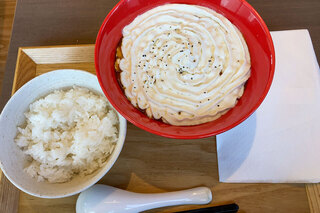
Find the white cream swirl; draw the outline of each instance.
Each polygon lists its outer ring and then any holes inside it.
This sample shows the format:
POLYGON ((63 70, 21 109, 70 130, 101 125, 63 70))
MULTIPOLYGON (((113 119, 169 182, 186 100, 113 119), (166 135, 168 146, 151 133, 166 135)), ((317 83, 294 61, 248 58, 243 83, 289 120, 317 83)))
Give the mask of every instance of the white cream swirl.
POLYGON ((124 28, 121 49, 123 57, 120 61, 120 79, 127 97, 135 107, 145 110, 148 116, 157 119, 161 119, 165 122, 174 125, 196 125, 214 120, 236 105, 238 99, 243 95, 244 85, 250 75, 250 57, 247 45, 240 31, 225 17, 208 8, 193 5, 177 4, 167 4, 150 10, 135 18, 133 22, 124 28))

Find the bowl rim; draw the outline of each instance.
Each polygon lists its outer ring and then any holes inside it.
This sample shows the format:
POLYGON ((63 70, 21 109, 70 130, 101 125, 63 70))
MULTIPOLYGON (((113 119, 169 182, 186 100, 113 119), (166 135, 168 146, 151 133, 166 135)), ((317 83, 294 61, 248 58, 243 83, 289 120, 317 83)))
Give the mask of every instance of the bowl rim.
MULTIPOLYGON (((47 198, 51 199, 68 197, 79 193, 87 189, 95 184, 108 173, 115 163, 119 157, 124 145, 126 137, 127 129, 127 122, 125 118, 121 114, 115 110, 117 113, 119 120, 119 135, 117 145, 113 151, 114 155, 109 157, 115 158, 113 160, 108 162, 97 170, 94 172, 102 172, 100 175, 96 174, 87 180, 87 184, 84 187, 69 193, 62 193, 54 195, 46 195, 28 191, 23 185, 18 183, 14 180, 13 176, 8 175, 4 166, 0 158, 0 168, 3 173, 8 180, 16 187, 20 190, 30 195, 41 198, 47 198), (120 130, 120 125, 122 127, 120 130), (117 150, 117 152, 114 151, 117 150)), ((17 90, 9 100, 5 106, 0 114, 0 121, 5 120, 4 116, 7 111, 12 100, 21 95, 25 89, 31 85, 36 81, 38 81, 45 77, 49 75, 53 75, 58 72, 69 72, 80 73, 96 77, 95 75, 86 71, 75 69, 59 69, 57 70, 50 71, 34 78, 25 83, 22 87, 17 90)), ((48 89, 46 93, 47 95, 54 90, 48 89)), ((104 94, 100 91, 94 91, 100 94, 104 94)), ((42 97, 38 97, 38 99, 33 100, 33 102, 37 100, 42 97)), ((87 88, 88 87, 79 85, 81 87, 87 88)), ((60 184, 58 183, 52 183, 46 182, 52 184, 60 184)))
POLYGON ((140 128, 151 133, 161 136, 169 138, 178 139, 197 139, 204 138, 217 135, 229 130, 235 127, 241 123, 253 114, 261 104, 267 95, 271 86, 273 80, 275 69, 275 51, 273 41, 269 30, 262 18, 254 8, 245 0, 238 0, 245 6, 254 14, 259 21, 260 25, 265 33, 267 38, 267 42, 270 47, 271 55, 271 63, 270 70, 267 83, 263 93, 252 109, 245 115, 240 119, 233 123, 221 129, 216 131, 212 131, 207 133, 190 136, 172 134, 148 128, 148 125, 143 125, 128 116, 125 112, 115 105, 103 85, 98 62, 99 56, 99 51, 101 46, 102 38, 102 32, 105 28, 106 24, 110 18, 120 5, 127 0, 120 0, 111 10, 103 21, 96 38, 94 53, 95 67, 98 80, 102 90, 110 102, 117 111, 131 123, 140 128))

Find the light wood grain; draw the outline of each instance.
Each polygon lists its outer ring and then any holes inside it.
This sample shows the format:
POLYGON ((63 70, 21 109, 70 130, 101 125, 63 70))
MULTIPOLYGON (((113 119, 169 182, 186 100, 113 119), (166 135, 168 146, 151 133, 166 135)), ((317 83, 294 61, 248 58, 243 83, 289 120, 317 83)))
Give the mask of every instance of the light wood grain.
POLYGON ((80 63, 93 62, 94 60, 94 45, 74 45, 72 46, 64 46, 64 48, 60 48, 59 46, 48 48, 49 47, 31 48, 24 48, 24 52, 31 57, 32 60, 37 64, 48 64, 71 63, 80 63))
POLYGON ((0 212, 3 213, 14 213, 18 211, 19 197, 19 190, 11 184, 9 180, 3 175, 1 171, 0 172, 0 177, 1 175, 0 184, 0 212))
POLYGON ((76 69, 85 70, 91 73, 95 74, 95 69, 93 61, 92 63, 75 63, 51 64, 41 64, 37 65, 36 70, 36 74, 37 76, 52 70, 55 70, 63 68, 64 69, 76 69))
POLYGON ((316 184, 307 184, 306 187, 308 197, 310 208, 310 212, 313 213, 319 213, 320 211, 320 184, 318 183, 316 184))
MULTIPOLYGON (((213 193, 213 201, 207 206, 211 206, 236 202, 240 207, 240 212, 269 212, 277 212, 281 213, 294 212, 304 213, 309 212, 308 200, 304 184, 228 184, 218 182, 218 176, 215 137, 196 140, 179 140, 169 139, 151 134, 138 128, 129 123, 126 140, 122 151, 116 163, 108 173, 99 183, 106 184, 136 192, 148 193, 174 191, 199 186, 206 186, 211 188, 213 193)), ((20 193, 19 212, 22 213, 45 212, 51 213, 58 212, 75 212, 75 202, 78 195, 62 199, 42 199, 33 197, 24 193, 20 193)), ((19 57, 19 60, 23 59, 29 62, 19 62, 19 64, 29 64, 30 68, 24 71, 32 74, 23 73, 25 75, 34 77, 48 71, 59 68, 73 68, 70 66, 77 66, 82 69, 90 71, 94 71, 94 65, 93 61, 77 63, 65 63, 62 56, 58 64, 53 64, 52 61, 57 59, 52 56, 47 55, 48 62, 39 64, 31 65, 30 60, 37 57, 33 55, 27 55, 26 52, 31 53, 22 48, 21 52, 29 57, 19 57)), ((171 212, 196 208, 201 206, 180 206, 155 209, 147 212, 171 212)), ((92 51, 82 51, 73 51, 74 56, 68 58, 76 58, 76 54, 92 54, 92 51)), ((44 52, 48 53, 50 48, 41 48, 41 50, 32 52, 40 55, 44 52)), ((16 77, 17 89, 21 84, 18 79, 24 82, 29 78, 16 77)), ((54 55, 58 52, 66 52, 63 47, 55 48, 54 55)))
POLYGON ((19 47, 18 55, 18 59, 17 61, 16 68, 13 85, 12 90, 12 95, 22 86, 27 82, 36 76, 36 65, 34 61, 20 48, 19 47))

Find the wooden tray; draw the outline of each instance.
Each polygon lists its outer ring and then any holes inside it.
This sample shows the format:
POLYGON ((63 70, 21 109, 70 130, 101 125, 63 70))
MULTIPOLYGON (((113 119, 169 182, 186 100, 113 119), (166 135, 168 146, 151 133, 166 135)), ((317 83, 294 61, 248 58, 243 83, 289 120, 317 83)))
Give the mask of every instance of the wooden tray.
MULTIPOLYGON (((275 212, 279 213, 298 212, 320 212, 318 184, 308 185, 306 190, 305 184, 228 184, 218 182, 218 175, 215 137, 197 140, 175 140, 157 136, 142 130, 129 123, 125 144, 119 158, 110 171, 99 183, 106 184, 136 192, 151 193, 173 191, 199 186, 206 186, 211 188, 213 193, 213 201, 208 206, 224 204, 235 202, 240 206, 240 212, 275 212)), ((19 50, 13 89, 13 93, 29 80, 48 71, 65 68, 81 69, 94 73, 94 45, 79 45, 75 46, 63 46, 20 48, 19 50)), ((14 212, 17 206, 20 213, 43 212, 48 213, 65 212, 75 212, 75 203, 78 195, 61 199, 40 199, 20 192, 20 199, 16 199, 18 192, 3 176, 0 187, 0 205, 3 209, 7 206, 6 212, 14 212)), ((149 212, 172 212, 196 208, 201 206, 181 206, 164 208, 147 211, 149 212)))

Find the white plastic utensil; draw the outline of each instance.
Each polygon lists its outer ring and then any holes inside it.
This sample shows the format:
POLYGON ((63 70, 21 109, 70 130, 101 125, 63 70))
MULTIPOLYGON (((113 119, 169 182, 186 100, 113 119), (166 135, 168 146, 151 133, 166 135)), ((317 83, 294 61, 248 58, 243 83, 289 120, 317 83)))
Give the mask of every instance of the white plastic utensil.
POLYGON ((143 211, 150 209, 162 207, 167 206, 182 205, 187 204, 206 204, 212 201, 212 194, 210 189, 206 187, 199 187, 191 189, 173 192, 152 194, 144 194, 131 192, 119 189, 105 185, 97 184, 85 191, 80 194, 77 200, 76 207, 76 213, 105 213, 109 212, 116 213, 135 213, 143 211))

